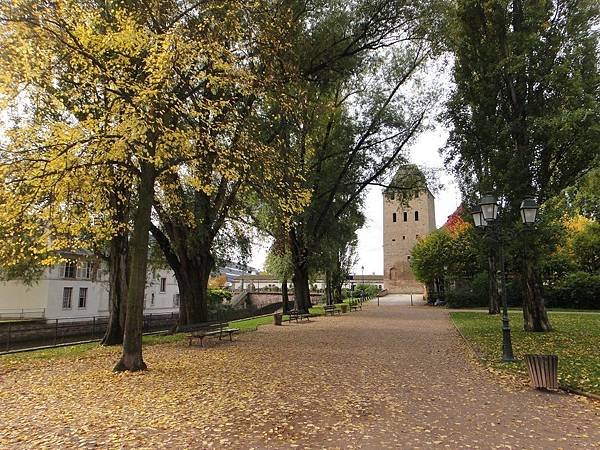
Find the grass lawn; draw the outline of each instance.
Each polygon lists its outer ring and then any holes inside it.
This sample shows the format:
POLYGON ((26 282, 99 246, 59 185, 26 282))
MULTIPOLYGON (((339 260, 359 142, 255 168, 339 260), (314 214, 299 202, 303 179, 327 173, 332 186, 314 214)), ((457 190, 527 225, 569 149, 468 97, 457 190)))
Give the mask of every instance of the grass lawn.
POLYGON ((516 362, 512 364, 502 363, 501 358, 501 347, 502 339, 501 320, 499 316, 491 316, 477 312, 451 312, 452 319, 488 366, 512 373, 528 376, 524 358, 525 353, 556 354, 559 358, 559 381, 561 385, 575 388, 600 395, 600 314, 550 312, 550 318, 554 331, 547 333, 527 333, 523 331, 523 320, 521 312, 509 313, 511 322, 513 348, 516 362))

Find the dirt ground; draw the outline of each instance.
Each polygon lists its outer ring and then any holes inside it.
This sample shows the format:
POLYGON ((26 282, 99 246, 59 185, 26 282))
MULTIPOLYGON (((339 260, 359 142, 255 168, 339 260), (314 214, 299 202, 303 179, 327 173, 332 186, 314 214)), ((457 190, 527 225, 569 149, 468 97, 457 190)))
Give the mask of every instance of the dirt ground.
POLYGON ((190 347, 184 342, 146 347, 144 356, 150 370, 140 374, 114 374, 110 371, 118 355, 118 349, 94 349, 78 359, 32 360, 16 363, 0 358, 0 448, 225 448, 229 449, 272 448, 395 448, 483 448, 548 449, 600 448, 600 404, 577 396, 536 392, 518 383, 503 380, 479 367, 470 357, 445 310, 408 305, 401 299, 391 296, 366 306, 363 310, 339 316, 315 318, 308 323, 261 327, 258 331, 237 336, 233 343, 211 340, 206 348, 190 347))

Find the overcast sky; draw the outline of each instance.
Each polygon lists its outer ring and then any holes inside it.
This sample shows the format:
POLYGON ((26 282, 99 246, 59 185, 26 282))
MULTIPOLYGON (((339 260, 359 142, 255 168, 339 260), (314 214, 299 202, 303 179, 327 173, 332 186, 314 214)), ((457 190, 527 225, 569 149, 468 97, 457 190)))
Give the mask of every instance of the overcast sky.
MULTIPOLYGON (((410 155, 411 161, 417 165, 435 169, 439 169, 438 176, 443 186, 435 195, 435 202, 436 222, 438 227, 444 224, 447 218, 457 207, 460 202, 460 195, 452 176, 444 170, 443 160, 438 151, 445 143, 447 136, 446 130, 439 128, 424 132, 413 146, 410 155)), ((361 274, 361 267, 364 266, 364 274, 383 274, 383 200, 381 187, 370 187, 366 197, 365 206, 366 225, 358 233, 358 253, 359 259, 353 270, 357 274, 361 274)), ((253 248, 253 255, 250 262, 251 266, 262 270, 266 253, 268 249, 266 244, 261 245, 257 243, 253 248)))

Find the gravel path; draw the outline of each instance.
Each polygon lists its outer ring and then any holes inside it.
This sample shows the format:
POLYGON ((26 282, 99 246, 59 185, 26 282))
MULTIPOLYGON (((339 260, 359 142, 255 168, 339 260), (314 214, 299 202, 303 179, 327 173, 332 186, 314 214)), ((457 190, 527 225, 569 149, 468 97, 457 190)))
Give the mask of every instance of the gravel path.
POLYGON ((547 449, 600 448, 600 405, 572 395, 540 393, 500 380, 471 361, 445 310, 407 305, 406 299, 390 296, 359 311, 341 316, 316 318, 309 323, 261 327, 257 332, 242 334, 233 344, 213 342, 205 349, 186 347, 183 342, 146 348, 145 357, 151 369, 144 374, 112 375, 107 370, 115 359, 115 350, 103 350, 83 360, 36 363, 24 368, 0 368, 0 448, 110 447, 115 448, 393 448, 518 448, 547 449))

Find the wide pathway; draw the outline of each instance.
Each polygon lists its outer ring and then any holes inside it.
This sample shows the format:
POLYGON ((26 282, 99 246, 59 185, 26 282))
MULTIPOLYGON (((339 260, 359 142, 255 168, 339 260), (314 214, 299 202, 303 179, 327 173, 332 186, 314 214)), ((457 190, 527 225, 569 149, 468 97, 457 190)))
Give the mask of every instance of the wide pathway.
POLYGON ((0 448, 120 447, 125 448, 394 448, 478 448, 551 449, 596 448, 600 442, 600 405, 572 395, 543 393, 502 381, 479 367, 470 357, 444 309, 410 306, 405 298, 390 296, 359 311, 340 316, 316 318, 309 323, 261 327, 257 332, 242 334, 235 343, 213 342, 206 348, 189 348, 182 342, 146 348, 145 354, 150 370, 144 374, 112 375, 106 370, 115 359, 115 350, 104 350, 78 361, 37 362, 28 368, 0 369, 0 448))

